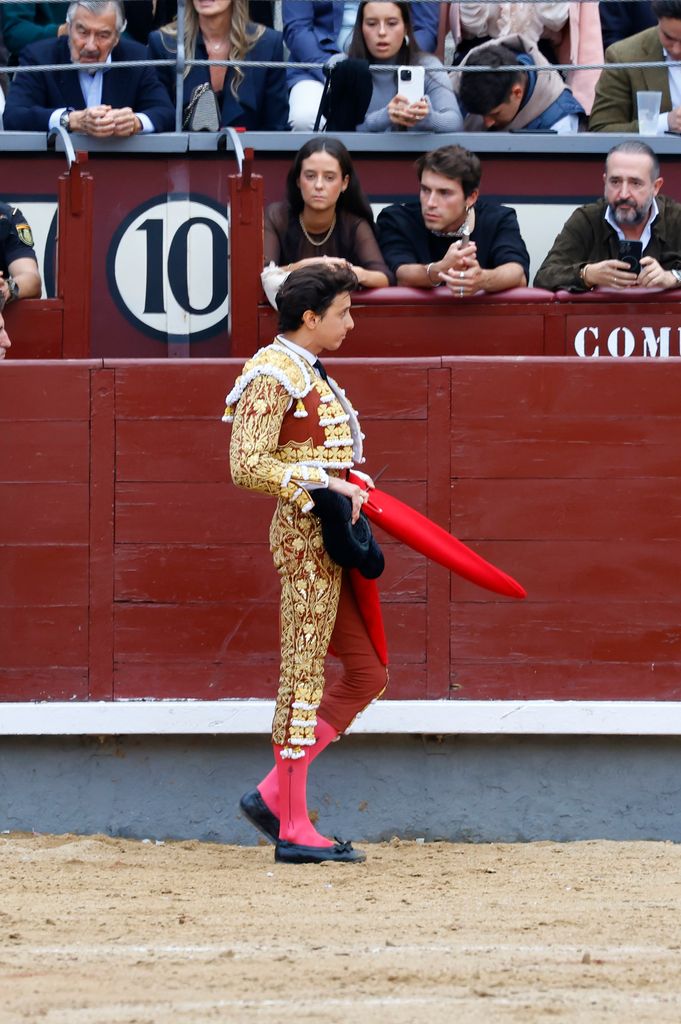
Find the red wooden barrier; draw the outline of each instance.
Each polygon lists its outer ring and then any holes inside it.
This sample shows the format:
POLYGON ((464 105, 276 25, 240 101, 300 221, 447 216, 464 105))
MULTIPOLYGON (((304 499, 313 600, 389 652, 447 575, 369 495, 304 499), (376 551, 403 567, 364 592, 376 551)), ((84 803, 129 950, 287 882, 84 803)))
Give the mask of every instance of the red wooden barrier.
MULTIPOLYGON (((331 360, 363 415, 371 470, 389 464, 381 485, 426 512, 524 583, 528 601, 512 602, 477 589, 384 537, 388 567, 381 583, 391 655, 392 697, 677 699, 681 643, 678 626, 678 581, 681 570, 681 411, 678 400, 681 360, 471 359, 331 360)), ((219 422, 223 400, 239 362, 8 363, 0 368, 0 509, 0 699, 273 696, 277 670, 277 581, 266 546, 272 501, 234 489, 227 481, 228 428, 219 422)))
POLYGON ((57 295, 54 299, 22 300, 5 308, 4 315, 12 345, 7 358, 20 359, 83 359, 89 357, 91 308, 93 185, 92 177, 84 168, 88 154, 76 153, 76 159, 67 172, 61 175, 58 182, 57 295))

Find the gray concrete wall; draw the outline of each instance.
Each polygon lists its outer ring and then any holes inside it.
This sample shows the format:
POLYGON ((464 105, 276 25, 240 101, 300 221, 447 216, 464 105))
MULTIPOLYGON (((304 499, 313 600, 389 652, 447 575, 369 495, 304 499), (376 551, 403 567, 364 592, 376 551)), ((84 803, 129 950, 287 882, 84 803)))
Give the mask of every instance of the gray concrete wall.
MULTIPOLYGON (((376 841, 396 836, 469 842, 600 839, 681 841, 681 739, 636 738, 450 737, 441 740, 415 736, 368 738, 356 735, 331 746, 310 769, 310 806, 319 810, 321 831, 357 840, 376 841)), ((272 765, 266 737, 129 736, 125 737, 0 737, 0 829, 54 833, 96 833, 150 839, 187 838, 252 845, 259 836, 239 815, 238 800, 272 765)))

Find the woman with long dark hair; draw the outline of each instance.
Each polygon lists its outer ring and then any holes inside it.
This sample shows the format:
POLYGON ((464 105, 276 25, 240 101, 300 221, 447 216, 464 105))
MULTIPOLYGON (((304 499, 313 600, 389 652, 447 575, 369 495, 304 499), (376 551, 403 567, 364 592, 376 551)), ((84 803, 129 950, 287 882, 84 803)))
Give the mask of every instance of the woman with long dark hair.
POLYGON ((332 59, 329 88, 323 110, 329 131, 358 131, 365 132, 414 130, 418 131, 449 132, 462 131, 464 122, 450 78, 437 58, 421 51, 415 38, 410 3, 393 3, 386 0, 367 0, 359 5, 347 52, 348 60, 340 56, 332 59), (422 92, 408 97, 394 70, 395 65, 424 69, 422 92))
POLYGON ((343 265, 353 270, 361 286, 367 288, 384 287, 394 282, 382 256, 374 232, 372 210, 362 191, 348 151, 342 143, 333 137, 320 136, 309 140, 298 152, 287 176, 286 200, 267 206, 265 216, 264 251, 266 269, 263 274, 263 286, 271 302, 286 273, 316 263, 343 265))
MULTIPOLYGON (((364 118, 356 123, 356 131, 377 132, 411 129, 435 132, 454 132, 463 130, 463 118, 448 75, 439 59, 421 51, 415 39, 409 3, 383 0, 366 0, 359 5, 355 26, 348 50, 348 57, 369 62, 372 87, 371 96, 364 118), (396 70, 380 68, 381 64, 390 65, 419 66, 425 69, 423 96, 411 101, 401 94, 396 70)), ((346 94, 347 102, 352 102, 344 83, 340 86, 346 94)), ((343 70, 342 65, 336 69, 336 75, 343 70)))

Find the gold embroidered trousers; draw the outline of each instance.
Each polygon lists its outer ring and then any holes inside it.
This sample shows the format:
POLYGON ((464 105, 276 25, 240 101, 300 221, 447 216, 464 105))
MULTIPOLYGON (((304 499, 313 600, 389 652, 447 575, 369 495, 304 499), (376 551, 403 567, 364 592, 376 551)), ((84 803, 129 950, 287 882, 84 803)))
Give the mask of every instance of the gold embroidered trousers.
POLYGON ((279 501, 270 527, 270 546, 281 583, 280 625, 281 643, 281 670, 273 724, 273 742, 290 750, 289 757, 301 756, 305 747, 313 745, 316 713, 324 691, 324 664, 335 622, 342 580, 342 569, 330 559, 324 548, 319 520, 315 516, 304 513, 291 502, 279 501))

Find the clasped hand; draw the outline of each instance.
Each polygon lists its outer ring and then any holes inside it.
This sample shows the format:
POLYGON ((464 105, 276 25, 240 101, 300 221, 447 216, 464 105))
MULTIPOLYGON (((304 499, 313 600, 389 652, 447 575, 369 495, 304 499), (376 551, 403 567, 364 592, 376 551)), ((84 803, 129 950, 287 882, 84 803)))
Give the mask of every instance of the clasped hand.
POLYGON ((458 241, 451 245, 440 263, 438 275, 453 296, 462 297, 471 295, 480 290, 483 272, 477 259, 477 248, 475 242, 469 241, 458 241))
POLYGON ((127 137, 136 133, 141 129, 141 125, 133 110, 129 107, 121 108, 114 108, 103 104, 87 108, 82 111, 73 111, 70 118, 71 130, 96 137, 127 137))

